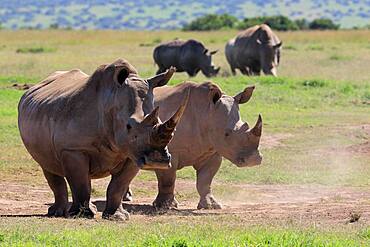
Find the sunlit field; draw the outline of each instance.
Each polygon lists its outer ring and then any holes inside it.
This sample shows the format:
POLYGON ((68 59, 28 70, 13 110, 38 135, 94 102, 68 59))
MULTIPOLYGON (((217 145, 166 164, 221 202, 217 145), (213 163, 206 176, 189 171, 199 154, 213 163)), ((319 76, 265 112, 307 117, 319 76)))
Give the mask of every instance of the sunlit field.
MULTIPOLYGON (((30 245, 94 245, 197 246, 201 245, 228 246, 307 246, 370 246, 370 130, 370 31, 277 32, 284 44, 277 78, 263 76, 259 77, 232 76, 224 55, 224 48, 226 41, 236 35, 237 31, 197 32, 164 31, 154 32, 94 31, 56 31, 0 31, 0 186, 0 215, 9 217, 0 217, 0 245, 19 244, 26 243, 30 245), (195 171, 190 167, 178 171, 176 195, 180 203, 179 209, 166 212, 155 212, 149 207, 157 192, 155 175, 150 172, 141 172, 133 182, 134 202, 124 206, 130 211, 132 216, 129 222, 120 223, 103 220, 100 212, 96 220, 70 219, 51 219, 39 216, 46 213, 48 204, 53 202, 53 197, 39 167, 26 151, 20 139, 17 124, 17 104, 23 92, 12 85, 34 84, 56 70, 79 68, 87 73, 92 73, 98 65, 111 62, 118 58, 125 58, 137 68, 142 77, 151 77, 157 69, 152 58, 152 50, 157 44, 175 38, 194 38, 202 41, 209 50, 220 49, 214 57, 215 66, 222 66, 219 76, 209 79, 200 74, 191 79, 184 73, 176 73, 169 84, 177 84, 187 80, 200 83, 209 80, 219 85, 225 93, 233 95, 242 90, 248 85, 257 85, 251 101, 240 107, 242 118, 250 124, 255 122, 260 112, 264 121, 262 142, 260 146, 264 159, 261 166, 242 169, 225 160, 213 184, 214 195, 225 207, 221 210, 196 210, 198 197, 195 186, 195 171)), ((106 188, 109 178, 93 181, 93 200, 99 205, 104 204, 106 188)))

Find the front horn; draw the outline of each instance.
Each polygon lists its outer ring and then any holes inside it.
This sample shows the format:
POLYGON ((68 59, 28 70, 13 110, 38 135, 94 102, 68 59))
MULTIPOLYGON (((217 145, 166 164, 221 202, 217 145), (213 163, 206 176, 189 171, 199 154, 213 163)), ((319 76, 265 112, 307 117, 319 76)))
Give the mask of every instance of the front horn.
POLYGON ((250 131, 252 134, 258 137, 260 137, 262 133, 262 118, 260 114, 259 113, 258 119, 255 125, 250 131))

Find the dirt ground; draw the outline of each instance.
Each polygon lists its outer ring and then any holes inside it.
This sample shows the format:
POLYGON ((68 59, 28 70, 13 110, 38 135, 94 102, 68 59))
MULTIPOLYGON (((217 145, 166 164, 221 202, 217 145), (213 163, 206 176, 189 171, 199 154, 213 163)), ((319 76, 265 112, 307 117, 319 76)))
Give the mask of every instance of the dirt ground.
MULTIPOLYGON (((361 224, 370 225, 370 192, 367 188, 314 186, 288 185, 231 185, 237 192, 225 198, 218 198, 223 205, 223 210, 196 210, 197 200, 196 196, 191 199, 183 198, 179 199, 180 204, 178 209, 161 212, 155 211, 151 206, 152 196, 135 198, 134 202, 125 203, 124 207, 131 213, 132 218, 149 217, 181 217, 201 215, 205 216, 230 215, 240 216, 247 222, 293 221, 304 224, 320 223, 329 224, 346 224, 357 221, 361 224)), ((12 183, 0 183, 0 187, 4 189, 0 191, 0 217, 19 217, 44 216, 48 207, 53 201, 53 196, 47 185, 37 186, 20 185, 12 183)), ((155 190, 156 182, 140 182, 132 184, 134 192, 137 188, 155 190)), ((97 205, 99 212, 96 218, 101 218, 101 213, 104 208, 105 198, 93 198, 92 201, 97 205)), ((195 185, 191 182, 179 180, 177 184, 177 190, 187 190, 195 185)))

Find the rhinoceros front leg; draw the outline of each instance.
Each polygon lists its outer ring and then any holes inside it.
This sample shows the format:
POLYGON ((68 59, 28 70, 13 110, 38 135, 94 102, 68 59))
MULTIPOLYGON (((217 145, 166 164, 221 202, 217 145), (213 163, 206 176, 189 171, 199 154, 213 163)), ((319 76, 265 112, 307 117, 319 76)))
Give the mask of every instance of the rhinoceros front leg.
POLYGON ((90 202, 91 188, 91 180, 89 174, 89 157, 81 152, 75 151, 64 151, 62 154, 62 163, 65 170, 65 175, 72 192, 73 203, 69 211, 69 215, 73 217, 93 218, 97 211, 96 206, 90 202))
POLYGON ((215 200, 211 192, 211 184, 214 177, 220 167, 222 160, 221 156, 219 154, 215 154, 198 167, 197 172, 197 182, 196 184, 197 190, 200 196, 200 200, 197 207, 199 209, 221 209, 222 206, 215 200))
POLYGON ((131 161, 127 161, 117 173, 113 174, 107 190, 107 204, 105 209, 103 213, 103 218, 107 219, 116 220, 125 220, 129 219, 129 213, 123 209, 122 204, 122 197, 124 193, 128 191, 129 185, 134 177, 136 176, 140 169, 131 161))
POLYGON ((49 207, 47 216, 51 217, 67 217, 68 215, 68 195, 67 186, 64 177, 59 176, 51 173, 45 170, 43 170, 44 175, 47 180, 48 183, 53 192, 55 200, 54 204, 50 207, 49 207))
POLYGON ((167 170, 160 170, 156 171, 156 175, 158 180, 158 189, 159 191, 157 196, 154 202, 153 201, 153 206, 158 209, 162 209, 177 208, 178 204, 178 203, 175 198, 174 192, 176 176, 176 167, 173 166, 173 167, 167 170))

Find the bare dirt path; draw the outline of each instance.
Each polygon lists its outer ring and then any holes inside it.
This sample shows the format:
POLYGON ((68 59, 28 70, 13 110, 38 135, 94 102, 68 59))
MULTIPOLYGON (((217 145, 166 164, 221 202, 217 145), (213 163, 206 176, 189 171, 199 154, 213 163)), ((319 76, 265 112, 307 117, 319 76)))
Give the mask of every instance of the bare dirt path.
MULTIPOLYGON (((218 198, 223 204, 224 208, 220 210, 196 210, 197 197, 180 199, 180 205, 178 209, 165 212, 155 211, 151 206, 152 196, 137 197, 133 203, 125 203, 125 207, 131 214, 133 218, 177 217, 205 215, 217 216, 223 215, 240 216, 244 221, 251 222, 293 221, 308 224, 314 222, 324 222, 332 224, 346 224, 354 220, 366 225, 370 225, 370 189, 363 187, 332 187, 313 185, 231 185, 239 192, 223 198, 218 198)), ((53 200, 52 194, 47 185, 39 187, 9 183, 0 183, 1 188, 0 195, 0 215, 10 217, 17 216, 21 217, 40 216, 45 214, 49 205, 53 200)), ((105 198, 93 198, 93 202, 97 205, 100 212, 96 218, 100 218, 105 202, 105 198)), ((178 181, 177 190, 188 190, 193 184, 187 181, 178 181)), ((133 189, 146 187, 153 188, 154 182, 140 182, 133 185, 133 189)))

